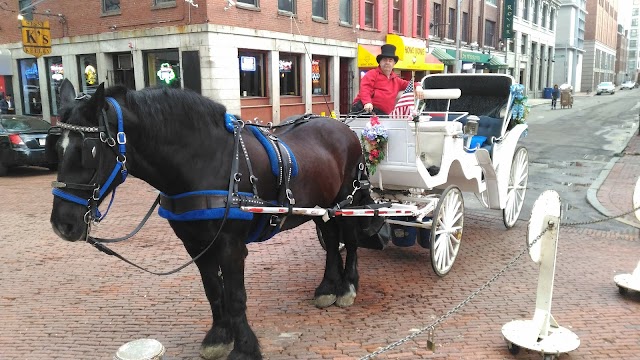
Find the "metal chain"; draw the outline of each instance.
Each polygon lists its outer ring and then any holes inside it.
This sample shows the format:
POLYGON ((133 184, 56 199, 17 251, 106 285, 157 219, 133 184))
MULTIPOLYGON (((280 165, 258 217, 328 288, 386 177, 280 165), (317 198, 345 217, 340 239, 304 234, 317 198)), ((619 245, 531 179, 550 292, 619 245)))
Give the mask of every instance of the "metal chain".
POLYGON ((420 329, 404 338, 397 341, 377 350, 376 351, 361 358, 358 360, 366 360, 371 359, 375 356, 395 348, 403 344, 427 331, 434 330, 437 325, 443 322, 452 315, 456 313, 481 292, 488 287, 494 282, 519 260, 533 245, 537 243, 542 236, 555 226, 552 222, 548 227, 543 230, 534 240, 501 270, 479 288, 472 293, 465 299, 453 308, 429 325, 420 329))
POLYGON ((623 217, 636 211, 640 209, 640 204, 639 206, 633 209, 621 214, 610 216, 600 219, 590 221, 582 222, 576 222, 572 223, 568 222, 562 222, 559 224, 566 226, 576 226, 593 224, 607 221, 623 217))

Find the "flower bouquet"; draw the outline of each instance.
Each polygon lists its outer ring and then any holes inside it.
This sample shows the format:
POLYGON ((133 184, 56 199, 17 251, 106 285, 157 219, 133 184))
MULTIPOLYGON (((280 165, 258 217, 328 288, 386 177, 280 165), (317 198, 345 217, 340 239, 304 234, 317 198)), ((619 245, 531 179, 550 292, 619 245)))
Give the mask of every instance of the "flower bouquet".
POLYGON ((363 148, 367 169, 369 174, 372 175, 375 173, 377 166, 385 157, 385 151, 388 140, 388 133, 386 129, 379 121, 378 116, 373 116, 363 130, 360 138, 363 148))
MULTIPOLYGON (((525 87, 521 84, 513 84, 510 88, 513 100, 513 105, 511 109, 511 120, 509 128, 512 128, 517 125, 526 123, 526 118, 529 113, 530 107, 527 103, 528 97, 524 93, 525 87)), ((528 131, 524 130, 523 137, 526 137, 528 131)))

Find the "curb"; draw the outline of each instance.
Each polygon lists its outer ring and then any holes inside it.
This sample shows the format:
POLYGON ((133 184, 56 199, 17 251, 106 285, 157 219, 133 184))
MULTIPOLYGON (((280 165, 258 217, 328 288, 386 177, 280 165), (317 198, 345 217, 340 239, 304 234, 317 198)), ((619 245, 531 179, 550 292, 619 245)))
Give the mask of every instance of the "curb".
MULTIPOLYGON (((597 198, 597 192, 609 175, 614 166, 624 155, 620 156, 617 156, 610 160, 601 172, 597 179, 591 185, 587 191, 587 202, 597 211, 603 215, 609 217, 613 216, 618 214, 613 214, 601 204, 597 198)), ((615 218, 615 220, 627 225, 640 229, 640 225, 636 222, 630 221, 623 218, 615 218)), ((634 131, 632 136, 618 153, 622 154, 635 135, 636 131, 634 131)))

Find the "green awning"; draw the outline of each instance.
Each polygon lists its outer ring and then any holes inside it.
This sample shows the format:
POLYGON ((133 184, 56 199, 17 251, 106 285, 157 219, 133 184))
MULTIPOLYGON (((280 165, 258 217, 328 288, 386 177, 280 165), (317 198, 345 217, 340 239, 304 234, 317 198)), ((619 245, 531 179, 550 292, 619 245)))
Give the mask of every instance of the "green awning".
POLYGON ((447 65, 455 65, 455 58, 448 54, 444 49, 438 48, 433 48, 431 52, 432 55, 434 56, 444 64, 447 65))
POLYGON ((499 58, 495 56, 492 56, 488 62, 489 68, 496 69, 507 69, 509 66, 499 58))

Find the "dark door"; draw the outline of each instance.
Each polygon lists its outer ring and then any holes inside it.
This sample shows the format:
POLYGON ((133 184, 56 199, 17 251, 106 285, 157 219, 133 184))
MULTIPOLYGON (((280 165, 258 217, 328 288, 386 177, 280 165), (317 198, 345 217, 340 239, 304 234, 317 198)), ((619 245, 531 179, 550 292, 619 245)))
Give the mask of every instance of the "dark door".
POLYGON ((349 113, 351 106, 352 101, 354 97, 353 88, 354 74, 350 66, 352 59, 348 58, 340 58, 340 91, 339 110, 340 114, 345 114, 349 113))
POLYGON ((184 87, 192 90, 200 94, 201 92, 201 73, 199 53, 198 51, 182 51, 182 61, 183 77, 184 87))

